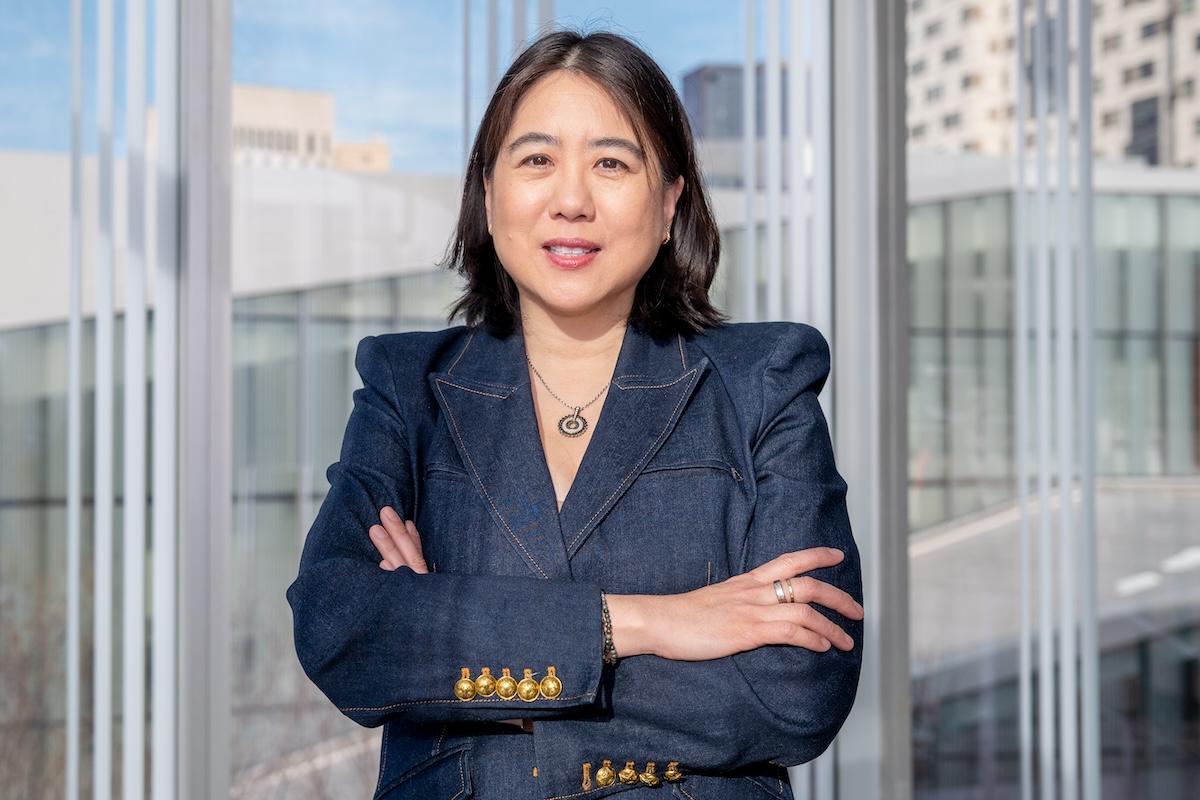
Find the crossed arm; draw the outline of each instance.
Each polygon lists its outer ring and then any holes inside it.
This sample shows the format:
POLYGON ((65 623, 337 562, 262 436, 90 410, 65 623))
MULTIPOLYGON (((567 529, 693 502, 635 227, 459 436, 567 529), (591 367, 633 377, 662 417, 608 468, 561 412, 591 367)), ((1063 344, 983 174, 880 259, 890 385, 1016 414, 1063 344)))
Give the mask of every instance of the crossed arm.
MULTIPOLYGON (((607 595, 614 647, 620 657, 649 654, 676 661, 698 661, 715 659, 769 645, 790 645, 822 653, 833 647, 847 652, 856 644, 844 630, 815 608, 819 605, 854 621, 863 619, 863 609, 846 591, 805 574, 817 569, 840 564, 845 555, 835 548, 817 547, 784 554, 748 572, 690 592, 671 595, 607 595), (779 601, 774 582, 783 585, 786 602, 779 601), (669 627, 659 623, 664 619, 673 621, 669 627)), ((390 571, 404 566, 421 575, 428 572, 418 531, 412 520, 402 520, 391 507, 385 507, 380 514, 380 523, 370 527, 370 538, 381 556, 380 567, 390 571)))

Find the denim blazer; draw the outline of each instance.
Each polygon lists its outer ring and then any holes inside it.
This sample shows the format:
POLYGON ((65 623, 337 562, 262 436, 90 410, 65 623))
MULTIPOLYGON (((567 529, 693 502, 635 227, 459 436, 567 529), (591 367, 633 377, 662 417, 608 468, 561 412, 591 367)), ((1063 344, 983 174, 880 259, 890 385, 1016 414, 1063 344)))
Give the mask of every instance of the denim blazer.
POLYGON ((827 611, 857 642, 850 653, 772 646, 706 662, 678 662, 647 655, 622 659, 615 668, 602 665, 601 593, 681 593, 727 579, 786 552, 824 544, 846 552, 842 564, 812 573, 862 599, 860 567, 827 429, 817 398, 829 370, 828 347, 818 332, 802 324, 733 324, 661 342, 631 328, 626 334, 603 411, 569 494, 560 511, 541 447, 521 333, 502 339, 469 328, 365 338, 355 362, 365 386, 356 393, 339 460, 328 471, 330 490, 305 544, 298 577, 289 590, 298 656, 309 676, 341 711, 364 726, 385 725, 377 798, 596 798, 623 793, 711 799, 791 797, 784 767, 813 759, 827 747, 854 703, 861 660, 862 625, 827 611), (418 524, 431 574, 382 570, 367 531, 387 505, 418 524), (523 679, 517 696, 480 677, 486 667, 491 678, 523 679), (497 721, 531 719, 531 734, 497 721))

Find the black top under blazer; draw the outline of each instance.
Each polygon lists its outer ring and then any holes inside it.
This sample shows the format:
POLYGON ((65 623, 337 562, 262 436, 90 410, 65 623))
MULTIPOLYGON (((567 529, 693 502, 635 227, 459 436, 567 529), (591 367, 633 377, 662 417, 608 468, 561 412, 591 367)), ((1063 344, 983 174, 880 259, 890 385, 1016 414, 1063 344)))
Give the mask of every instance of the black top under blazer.
POLYGON ((827 545, 847 553, 841 565, 812 573, 862 601, 860 567, 825 421, 816 397, 830 370, 827 344, 815 329, 794 323, 732 324, 660 342, 632 328, 627 330, 603 413, 560 512, 539 439, 522 335, 499 338, 467 328, 367 338, 360 344, 356 364, 365 385, 356 394, 339 461, 327 471, 331 487, 304 547, 298 578, 290 588, 297 651, 306 672, 340 710, 364 726, 386 725, 376 798, 597 798, 619 793, 710 800, 791 796, 784 767, 813 759, 827 747, 852 707, 861 663, 862 624, 826 611, 857 643, 849 653, 770 646, 707 662, 680 662, 644 655, 603 666, 600 593, 682 593, 740 574, 788 551, 827 545), (418 524, 431 574, 383 570, 367 532, 385 505, 418 524), (530 678, 515 696, 480 677, 485 667, 492 678, 530 678), (531 734, 500 720, 532 719, 531 734))

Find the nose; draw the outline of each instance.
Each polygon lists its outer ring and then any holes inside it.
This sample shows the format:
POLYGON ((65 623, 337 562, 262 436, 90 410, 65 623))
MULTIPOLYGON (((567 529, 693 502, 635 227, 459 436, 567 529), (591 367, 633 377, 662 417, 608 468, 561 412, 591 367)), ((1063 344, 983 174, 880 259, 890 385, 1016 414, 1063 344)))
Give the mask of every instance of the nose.
POLYGON ((553 192, 550 203, 549 212, 553 218, 571 221, 587 221, 593 217, 595 210, 587 167, 570 163, 555 171, 553 192))

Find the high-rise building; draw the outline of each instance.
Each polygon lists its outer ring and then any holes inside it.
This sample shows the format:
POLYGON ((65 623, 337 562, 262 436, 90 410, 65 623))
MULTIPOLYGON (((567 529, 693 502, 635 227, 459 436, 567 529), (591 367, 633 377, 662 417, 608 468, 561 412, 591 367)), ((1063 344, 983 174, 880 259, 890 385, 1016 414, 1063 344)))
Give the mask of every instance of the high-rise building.
MULTIPOLYGON (((698 67, 683 77, 683 101, 696 137, 706 139, 737 139, 743 136, 742 66, 709 64, 698 67)), ((761 138, 765 129, 765 70, 760 63, 756 70, 756 135, 761 138)), ((787 132, 787 92, 789 71, 786 63, 781 70, 781 107, 782 127, 785 137, 787 132)))
MULTIPOLYGON (((1195 0, 1112 0, 1094 3, 1093 54, 1093 145, 1096 157, 1108 159, 1135 158, 1147 163, 1192 166, 1200 162, 1200 99, 1195 88, 1200 80, 1200 17, 1195 0)), ((908 48, 907 119, 911 147, 943 152, 974 152, 999 155, 1015 152, 1014 134, 1017 94, 1013 6, 1009 2, 985 3, 962 0, 910 0, 907 21, 908 48)), ((1025 74, 1031 73, 1037 34, 1033 5, 1025 4, 1025 74)), ((1077 19, 1068 20, 1069 79, 1077 83, 1077 19)), ((1051 16, 1043 32, 1050 76, 1056 71, 1054 49, 1057 19, 1051 16)), ((1027 93, 1029 120, 1026 136, 1032 144, 1036 123, 1034 98, 1027 93)), ((1049 135, 1055 135, 1058 116, 1053 97, 1049 97, 1049 135)), ((1078 109, 1074 101, 1070 106, 1072 139, 1076 137, 1078 109)))
MULTIPOLYGON (((1200 165, 1200 14, 1196 0, 1112 0, 1094 3, 1093 56, 1093 155, 1109 160, 1136 159, 1151 164, 1200 165)), ((908 0, 907 123, 911 147, 921 150, 999 155, 1015 153, 1014 135, 1017 95, 1013 9, 1010 2, 984 3, 967 0, 908 0)), ((697 137, 713 141, 742 137, 742 86, 740 65, 702 65, 683 77, 684 101, 697 137)), ((1036 35, 1033 5, 1025 4, 1025 76, 1032 74, 1036 35)), ((1043 29, 1050 81, 1054 80, 1056 20, 1052 15, 1043 29)), ((1077 84, 1077 20, 1068 21, 1069 80, 1077 84)), ((763 68, 759 65, 756 76, 758 136, 764 129, 763 68)), ((1032 146, 1036 127, 1035 99, 1028 93, 1027 145, 1032 146)), ((1056 136, 1058 114, 1051 95, 1048 99, 1048 136, 1056 136)), ((1075 99, 1069 104, 1073 142, 1077 134, 1078 105, 1075 99)))

